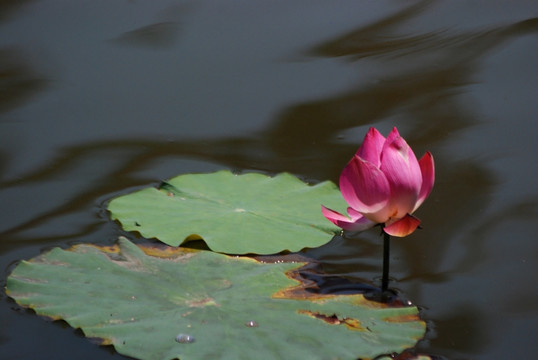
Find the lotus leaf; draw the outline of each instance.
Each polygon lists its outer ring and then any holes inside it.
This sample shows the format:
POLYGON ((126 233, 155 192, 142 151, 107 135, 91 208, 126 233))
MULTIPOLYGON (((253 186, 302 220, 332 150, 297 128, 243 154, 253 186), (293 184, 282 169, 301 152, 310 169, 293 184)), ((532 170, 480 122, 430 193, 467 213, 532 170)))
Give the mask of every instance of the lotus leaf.
POLYGON ((413 346, 425 333, 425 323, 419 319, 417 307, 396 307, 370 302, 361 295, 321 295, 307 292, 293 274, 297 274, 298 263, 261 263, 250 258, 229 256, 216 253, 182 248, 138 246, 122 237, 116 246, 79 245, 67 250, 56 248, 33 259, 20 262, 7 279, 7 293, 20 304, 53 319, 63 319, 75 328, 81 328, 87 337, 102 339, 102 344, 112 344, 119 353, 141 359, 293 359, 346 359, 369 358, 402 350, 413 346))
POLYGON ((108 206, 112 218, 118 220, 126 231, 138 231, 146 238, 155 238, 171 246, 177 246, 188 240, 203 239, 212 251, 233 254, 268 254, 277 253, 285 250, 298 251, 304 248, 318 247, 328 242, 339 229, 324 218, 321 212, 321 203, 339 209, 346 209, 346 204, 334 183, 328 181, 311 186, 285 172, 272 177, 256 173, 237 175, 227 171, 220 171, 215 173, 205 174, 187 174, 176 177, 164 183, 158 188, 151 187, 113 199, 108 206))

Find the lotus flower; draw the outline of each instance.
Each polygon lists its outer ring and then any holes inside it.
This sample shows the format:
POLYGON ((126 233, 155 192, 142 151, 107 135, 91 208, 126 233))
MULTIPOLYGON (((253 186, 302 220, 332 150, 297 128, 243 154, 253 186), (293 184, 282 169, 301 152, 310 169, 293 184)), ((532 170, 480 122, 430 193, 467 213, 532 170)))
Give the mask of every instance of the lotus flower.
POLYGON ((342 194, 349 206, 347 210, 349 217, 322 206, 322 213, 328 220, 345 230, 354 231, 361 231, 372 227, 377 224, 382 224, 384 232, 389 235, 404 237, 414 232, 420 224, 420 220, 411 215, 424 201, 431 192, 434 182, 434 163, 432 155, 429 151, 419 160, 395 127, 386 138, 374 128, 370 128, 362 144, 355 155, 345 167, 341 174, 339 183, 342 194))

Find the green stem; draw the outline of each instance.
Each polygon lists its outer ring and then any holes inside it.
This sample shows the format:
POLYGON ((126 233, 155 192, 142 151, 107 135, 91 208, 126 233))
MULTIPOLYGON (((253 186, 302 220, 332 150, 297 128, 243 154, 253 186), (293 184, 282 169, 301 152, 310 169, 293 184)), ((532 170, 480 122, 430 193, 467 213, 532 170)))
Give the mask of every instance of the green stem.
POLYGON ((383 292, 387 291, 388 287, 389 277, 388 279, 389 274, 390 258, 390 235, 384 232, 383 233, 384 237, 383 256, 383 265, 382 288, 382 292, 383 292))

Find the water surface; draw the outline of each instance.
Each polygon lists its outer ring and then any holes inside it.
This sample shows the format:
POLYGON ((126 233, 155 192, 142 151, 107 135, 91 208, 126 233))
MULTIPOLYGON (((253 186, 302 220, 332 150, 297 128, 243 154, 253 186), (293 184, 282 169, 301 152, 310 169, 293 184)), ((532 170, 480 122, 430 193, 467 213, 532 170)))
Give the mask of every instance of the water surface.
MULTIPOLYGON (((538 5, 532 1, 375 1, 166 1, 134 2, 86 1, 64 2, 52 1, 5 2, 0 8, 0 205, 0 258, 1 286, 15 263, 58 245, 64 247, 77 242, 112 243, 121 231, 108 219, 104 206, 108 199, 135 187, 146 186, 178 174, 226 169, 274 174, 285 170, 311 182, 338 180, 339 172, 359 145, 368 127, 375 126, 385 134, 395 125, 420 157, 428 149, 436 156, 437 180, 433 193, 417 213, 425 228, 404 239, 392 241, 392 286, 420 307, 430 330, 416 351, 451 359, 487 359, 528 358, 538 350, 534 334, 538 333, 537 245, 535 232, 538 207, 536 151, 538 75, 538 5)), ((96 346, 62 322, 49 323, 18 306, 0 291, 0 343, 2 359, 87 359, 124 358, 109 348, 96 346)), ((357 282, 378 284, 381 267, 381 239, 374 230, 353 239, 336 238, 326 246, 308 252, 322 261, 325 272, 357 282)))

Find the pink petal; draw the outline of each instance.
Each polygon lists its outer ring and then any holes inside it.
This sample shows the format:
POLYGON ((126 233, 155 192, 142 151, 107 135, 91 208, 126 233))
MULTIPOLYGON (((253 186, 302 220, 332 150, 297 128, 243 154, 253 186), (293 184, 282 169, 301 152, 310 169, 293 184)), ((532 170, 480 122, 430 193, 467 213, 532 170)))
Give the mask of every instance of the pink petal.
POLYGON ((362 214, 351 207, 348 207, 347 210, 348 214, 352 220, 356 220, 364 216, 362 214))
POLYGON ((352 208, 376 222, 385 222, 368 216, 368 214, 373 214, 385 208, 389 201, 390 195, 390 186, 384 174, 374 165, 370 162, 363 160, 359 156, 355 156, 346 166, 343 170, 339 180, 340 189, 345 200, 352 208))
POLYGON ((345 216, 335 211, 325 207, 322 204, 322 212, 325 217, 334 224, 339 227, 345 230, 356 232, 365 230, 375 225, 375 223, 366 218, 359 214, 360 218, 356 218, 353 214, 351 220, 345 216))
POLYGON ((435 169, 433 155, 428 151, 418 162, 421 170, 422 178, 422 184, 417 200, 416 204, 413 210, 413 212, 424 202, 431 192, 434 184, 435 178, 435 169))
POLYGON ((326 206, 321 205, 322 209, 322 213, 327 219, 333 223, 333 224, 338 225, 337 222, 340 221, 348 221, 349 223, 349 218, 342 214, 331 209, 324 207, 326 206))
POLYGON ((372 127, 369 130, 365 137, 363 142, 356 154, 357 155, 364 160, 369 161, 377 167, 379 167, 380 163, 380 155, 384 145, 385 141, 385 137, 380 134, 378 130, 372 127))
POLYGON ((417 229, 420 224, 420 220, 415 217, 408 214, 402 218, 383 228, 384 232, 392 236, 400 237, 404 237, 412 233, 417 229))
POLYGON ((387 144, 391 143, 396 139, 401 137, 401 136, 398 131, 396 127, 393 127, 392 131, 391 131, 387 137, 386 142, 387 144))
POLYGON ((422 172, 414 153, 403 138, 397 133, 396 127, 387 138, 381 156, 381 164, 380 169, 385 175, 390 185, 391 192, 390 199, 390 206, 391 218, 398 219, 413 211, 422 185, 422 172))

